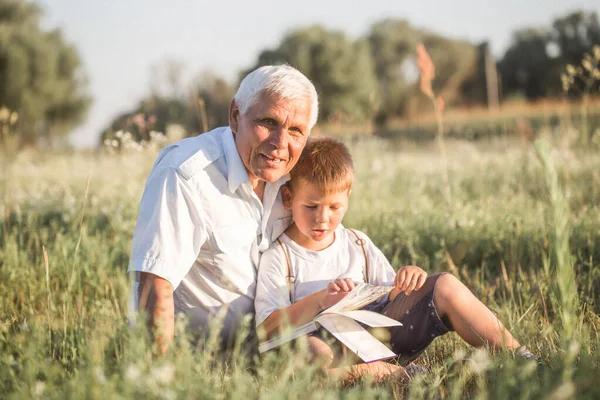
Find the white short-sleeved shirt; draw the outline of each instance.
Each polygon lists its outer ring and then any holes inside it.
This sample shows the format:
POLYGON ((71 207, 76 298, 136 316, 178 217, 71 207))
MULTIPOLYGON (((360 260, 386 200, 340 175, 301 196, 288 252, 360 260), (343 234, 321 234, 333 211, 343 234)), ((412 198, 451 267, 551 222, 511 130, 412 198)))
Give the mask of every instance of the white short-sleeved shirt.
MULTIPOLYGON (((262 204, 253 191, 245 168, 238 153, 230 127, 222 127, 196 137, 181 140, 165 148, 159 155, 146 183, 132 243, 129 271, 152 273, 169 281, 174 287, 175 311, 189 316, 191 327, 207 327, 209 320, 220 311, 225 312, 223 336, 234 333, 241 316, 253 312, 259 252, 264 250, 291 224, 291 215, 282 205, 279 189, 288 179, 288 175, 273 183, 266 183, 262 204)), ((130 299, 132 312, 137 310, 137 278, 130 299)))
MULTIPOLYGON (((326 288, 328 283, 338 278, 349 278, 356 282, 364 282, 363 274, 365 262, 364 253, 356 238, 351 232, 340 225, 335 232, 335 240, 329 247, 320 251, 313 251, 302 247, 284 234, 279 238, 283 245, 289 257, 292 270, 292 274, 295 278, 294 289, 294 302, 298 301, 309 295, 326 288)), ((256 321, 258 327, 272 312, 292 305, 286 277, 287 273, 287 263, 285 255, 279 243, 275 242, 261 255, 255 303, 256 321)), ((369 264, 367 279, 369 283, 377 285, 392 285, 395 277, 395 271, 383 254, 364 233, 354 230, 363 241, 369 264)))

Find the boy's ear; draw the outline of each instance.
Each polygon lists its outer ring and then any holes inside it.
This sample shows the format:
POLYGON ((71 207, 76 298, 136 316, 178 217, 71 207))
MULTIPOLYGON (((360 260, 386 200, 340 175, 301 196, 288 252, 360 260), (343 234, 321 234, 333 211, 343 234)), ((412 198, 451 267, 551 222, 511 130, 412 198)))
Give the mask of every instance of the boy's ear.
POLYGON ((291 210, 292 208, 292 193, 288 185, 287 184, 282 187, 282 201, 285 209, 287 210, 291 210))

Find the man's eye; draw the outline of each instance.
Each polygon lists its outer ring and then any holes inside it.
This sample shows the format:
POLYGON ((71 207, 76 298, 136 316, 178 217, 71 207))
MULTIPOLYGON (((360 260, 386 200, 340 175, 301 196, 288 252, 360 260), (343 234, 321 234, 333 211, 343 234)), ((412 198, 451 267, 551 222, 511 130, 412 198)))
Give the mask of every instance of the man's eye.
POLYGON ((267 118, 266 118, 261 121, 261 122, 266 125, 271 126, 275 125, 276 123, 273 119, 267 118))

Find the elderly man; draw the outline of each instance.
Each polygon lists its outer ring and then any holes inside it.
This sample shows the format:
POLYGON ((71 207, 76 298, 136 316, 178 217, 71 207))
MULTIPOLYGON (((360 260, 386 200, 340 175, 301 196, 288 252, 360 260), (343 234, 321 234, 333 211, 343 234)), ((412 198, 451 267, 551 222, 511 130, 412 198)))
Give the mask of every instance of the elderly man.
POLYGON ((291 224, 291 217, 281 204, 279 189, 287 180, 287 175, 298 160, 318 115, 318 99, 314 85, 302 74, 290 66, 263 66, 246 76, 230 105, 228 126, 171 144, 161 152, 146 183, 133 239, 129 270, 135 272, 135 282, 132 297, 134 309, 145 310, 154 329, 154 338, 162 352, 167 350, 173 338, 174 313, 182 313, 187 316, 193 329, 206 331, 210 321, 218 315, 223 317, 222 339, 228 341, 234 338, 243 316, 254 312, 254 299, 259 252, 264 250, 291 224))

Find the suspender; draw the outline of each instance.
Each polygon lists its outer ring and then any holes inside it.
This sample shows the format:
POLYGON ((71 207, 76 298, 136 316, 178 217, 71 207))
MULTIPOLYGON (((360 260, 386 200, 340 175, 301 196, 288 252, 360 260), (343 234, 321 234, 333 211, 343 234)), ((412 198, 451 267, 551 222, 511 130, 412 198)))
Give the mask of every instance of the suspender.
POLYGON ((287 270, 286 280, 288 288, 290 300, 293 305, 295 302, 295 278, 292 273, 292 269, 290 260, 289 255, 285 247, 278 237, 277 241, 281 248, 286 258, 287 270))
MULTIPOLYGON (((293 274, 292 269, 290 258, 287 250, 279 238, 278 237, 277 241, 283 252, 286 260, 287 270, 286 280, 288 288, 289 293, 290 301, 293 305, 295 302, 295 278, 293 274)), ((350 231, 356 237, 355 243, 360 246, 364 257, 364 263, 362 271, 363 273, 364 282, 368 282, 369 270, 369 262, 366 251, 365 246, 365 240, 359 237, 355 230, 348 228, 347 227, 347 231, 350 231)))
POLYGON ((364 246, 365 242, 364 240, 359 237, 355 230, 348 228, 349 231, 352 232, 356 239, 355 243, 361 247, 363 254, 365 263, 363 269, 363 274, 364 282, 368 284, 369 268, 369 262, 366 251, 364 246))

